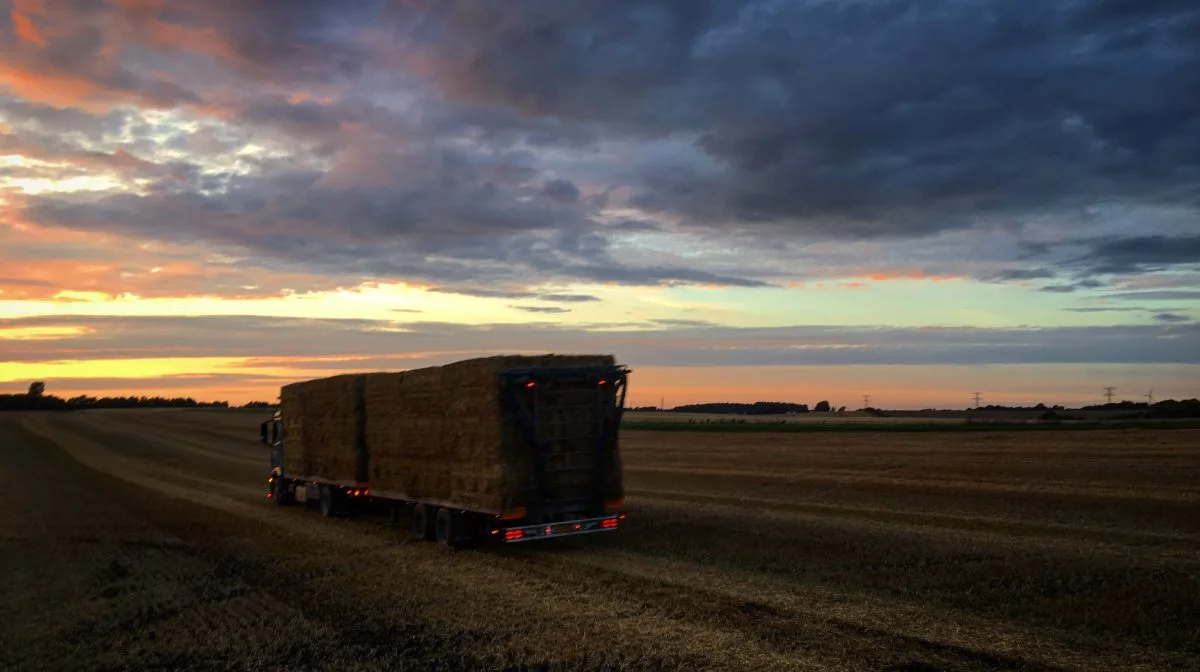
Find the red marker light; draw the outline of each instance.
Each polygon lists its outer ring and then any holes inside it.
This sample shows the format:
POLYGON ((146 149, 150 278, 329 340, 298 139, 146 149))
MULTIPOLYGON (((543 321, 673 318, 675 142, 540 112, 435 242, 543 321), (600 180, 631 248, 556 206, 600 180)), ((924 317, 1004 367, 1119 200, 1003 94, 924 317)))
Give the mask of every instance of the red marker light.
POLYGON ((525 386, 528 388, 532 388, 535 386, 535 382, 533 381, 528 381, 525 386))
POLYGON ((600 379, 598 384, 600 385, 604 385, 608 382, 604 379, 600 379))

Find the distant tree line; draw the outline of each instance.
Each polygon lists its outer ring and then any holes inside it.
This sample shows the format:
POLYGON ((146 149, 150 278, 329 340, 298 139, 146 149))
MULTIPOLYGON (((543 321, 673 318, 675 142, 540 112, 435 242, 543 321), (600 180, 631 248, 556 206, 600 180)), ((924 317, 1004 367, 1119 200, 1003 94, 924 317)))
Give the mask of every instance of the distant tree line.
MULTIPOLYGON (((835 411, 828 400, 821 400, 811 410, 807 404, 800 404, 788 402, 761 401, 751 403, 729 402, 718 402, 686 405, 665 409, 665 412, 686 413, 699 413, 733 415, 772 415, 813 412, 826 413, 835 411)), ((639 407, 626 407, 625 411, 644 412, 664 410, 656 406, 643 406, 639 407)), ((843 413, 847 408, 843 406, 835 410, 843 413)))
MULTIPOLYGON (((66 398, 45 394, 46 386, 44 382, 39 381, 31 384, 26 394, 0 394, 0 411, 56 411, 104 409, 157 408, 230 408, 228 401, 199 401, 190 397, 178 397, 170 398, 159 396, 96 397, 85 395, 66 398)), ((252 402, 242 407, 257 408, 265 408, 274 406, 266 402, 252 402)))
POLYGON ((1043 411, 1052 410, 1057 411, 1066 410, 1064 406, 1060 405, 1047 406, 1043 403, 1039 403, 1033 406, 1008 406, 991 404, 986 406, 974 407, 967 410, 976 411, 1043 411))
MULTIPOLYGON (((654 406, 626 407, 626 411, 681 413, 736 415, 772 415, 810 412, 808 404, 760 401, 752 403, 724 402, 693 404, 664 409, 654 406)), ((1126 401, 1086 406, 1072 410, 1091 411, 1125 411, 1128 415, 1114 416, 1114 419, 1146 418, 1151 419, 1171 419, 1200 418, 1200 400, 1194 399, 1176 400, 1170 399, 1153 403, 1126 401)), ((968 411, 991 412, 1042 412, 1045 418, 1069 419, 1063 412, 1068 410, 1064 405, 1039 403, 1031 406, 1007 406, 994 404, 967 409, 968 411)), ((835 411, 844 413, 846 406, 835 409, 825 400, 819 402, 812 408, 811 412, 826 413, 835 411)), ((870 415, 886 417, 888 412, 869 407, 859 410, 870 415)))
POLYGON ((1137 402, 1123 401, 1083 407, 1081 410, 1122 411, 1135 414, 1139 417, 1163 419, 1194 418, 1200 417, 1200 400, 1191 397, 1191 399, 1179 400, 1170 399, 1157 402, 1151 405, 1146 402, 1137 402))
MULTIPOLYGON (((1154 403, 1125 401, 1085 406, 1073 410, 1086 411, 1125 411, 1128 415, 1116 417, 1129 418, 1171 419, 1200 417, 1200 400, 1194 399, 1177 400, 1169 399, 1154 403)), ((1063 405, 1048 406, 1040 403, 1034 406, 1010 406, 992 405, 969 409, 975 411, 1037 411, 1060 412, 1067 410, 1063 405)))

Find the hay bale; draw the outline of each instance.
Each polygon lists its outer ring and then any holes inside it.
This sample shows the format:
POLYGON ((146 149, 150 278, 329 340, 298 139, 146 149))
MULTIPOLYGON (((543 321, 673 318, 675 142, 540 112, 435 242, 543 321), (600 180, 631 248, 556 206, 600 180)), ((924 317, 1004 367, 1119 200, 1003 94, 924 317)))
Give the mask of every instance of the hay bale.
POLYGON ((362 384, 362 375, 346 374, 337 376, 291 384, 283 387, 281 394, 281 406, 285 441, 284 464, 286 472, 308 477, 321 478, 338 481, 365 481, 366 456, 360 430, 362 423, 362 409, 358 392, 362 384))
MULTIPOLYGON (((505 510, 525 502, 533 488, 533 453, 517 430, 516 423, 504 410, 500 373, 511 368, 577 366, 613 366, 616 360, 610 355, 569 355, 507 356, 468 359, 450 364, 369 378, 367 382, 367 433, 371 456, 371 487, 378 491, 398 492, 412 498, 446 500, 485 510, 505 510)), ((570 421, 580 434, 595 413, 592 407, 571 409, 551 408, 541 416, 540 429, 553 445, 546 466, 595 467, 577 455, 572 462, 555 462, 553 454, 594 448, 594 440, 556 436, 568 431, 559 425, 570 421)), ((588 475, 569 473, 549 477, 549 494, 555 498, 587 497, 594 487, 588 475)), ((595 404, 596 388, 591 387, 567 394, 557 406, 595 404)))
MULTIPOLYGON (((344 375, 285 386, 282 397, 285 432, 285 468, 289 472, 346 481, 358 466, 373 491, 392 493, 409 498, 454 502, 475 510, 502 511, 526 503, 534 487, 534 454, 505 408, 500 373, 512 368, 615 365, 612 355, 558 355, 520 356, 506 355, 465 360, 441 366, 398 372, 344 375)), ((592 496, 600 402, 598 394, 612 395, 611 388, 582 385, 557 390, 551 402, 538 406, 538 428, 549 447, 545 462, 548 469, 578 468, 583 471, 547 475, 547 490, 553 500, 592 496)), ((621 497, 620 462, 613 443, 605 497, 621 497)), ((528 392, 530 402, 539 394, 552 394, 540 390, 528 392)))

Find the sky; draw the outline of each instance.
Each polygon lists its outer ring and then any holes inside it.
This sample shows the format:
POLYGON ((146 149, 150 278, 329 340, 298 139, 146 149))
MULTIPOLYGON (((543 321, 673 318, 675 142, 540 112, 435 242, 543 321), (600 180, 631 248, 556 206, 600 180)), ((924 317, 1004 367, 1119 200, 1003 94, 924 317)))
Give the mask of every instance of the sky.
POLYGON ((629 404, 770 400, 891 408, 965 408, 975 403, 1100 403, 1107 385, 1123 400, 1200 397, 1200 88, 1200 6, 1191 0, 920 1, 916 0, 509 0, 0 0, 0 392, 22 392, 37 379, 53 394, 170 394, 231 401, 274 400, 287 382, 353 371, 400 370, 498 353, 606 352, 631 367, 629 404))

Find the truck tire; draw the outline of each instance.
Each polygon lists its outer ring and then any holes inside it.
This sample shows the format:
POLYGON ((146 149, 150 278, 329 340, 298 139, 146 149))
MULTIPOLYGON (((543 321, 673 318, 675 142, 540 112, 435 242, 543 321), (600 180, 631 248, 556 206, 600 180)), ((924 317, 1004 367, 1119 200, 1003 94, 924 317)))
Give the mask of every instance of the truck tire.
POLYGON ((449 509, 443 508, 438 510, 435 522, 435 538, 437 542, 452 549, 468 549, 476 546, 477 533, 474 521, 470 515, 449 509))
POLYGON ((412 512, 412 534, 415 539, 422 540, 432 540, 434 537, 434 526, 429 505, 418 503, 414 505, 412 512))
POLYGON ((458 518, 452 510, 445 508, 440 508, 436 514, 434 524, 436 542, 451 548, 456 548, 456 536, 458 533, 458 518))
POLYGON ((322 516, 327 517, 340 517, 342 514, 340 498, 331 486, 325 485, 321 485, 319 495, 319 509, 322 516))

